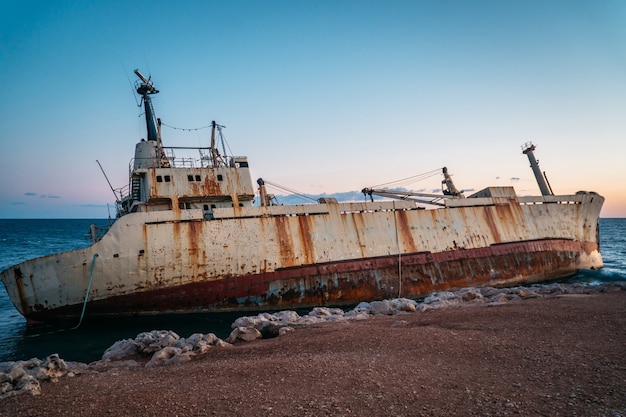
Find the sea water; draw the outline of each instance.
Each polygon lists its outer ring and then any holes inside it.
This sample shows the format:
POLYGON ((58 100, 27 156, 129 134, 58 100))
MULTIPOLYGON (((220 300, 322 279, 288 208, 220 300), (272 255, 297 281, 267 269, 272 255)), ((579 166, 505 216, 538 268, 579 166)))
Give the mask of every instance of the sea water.
MULTIPOLYGON (((134 337, 141 332, 153 330, 173 330, 183 338, 195 333, 214 333, 221 338, 226 338, 230 332, 230 325, 241 313, 178 314, 147 316, 105 320, 87 319, 75 331, 48 325, 27 325, 25 320, 12 305, 3 285, 0 284, 0 361, 20 360, 34 357, 43 358, 52 353, 57 353, 66 360, 88 362, 99 359, 104 351, 117 340, 134 337)), ((91 224, 107 227, 107 220, 79 219, 22 219, 18 220, 0 219, 0 271, 27 259, 88 246, 90 242, 88 231, 91 224)), ((581 282, 592 286, 611 281, 626 281, 626 219, 600 219, 600 244, 605 267, 598 271, 584 271, 571 278, 566 282, 581 282)))

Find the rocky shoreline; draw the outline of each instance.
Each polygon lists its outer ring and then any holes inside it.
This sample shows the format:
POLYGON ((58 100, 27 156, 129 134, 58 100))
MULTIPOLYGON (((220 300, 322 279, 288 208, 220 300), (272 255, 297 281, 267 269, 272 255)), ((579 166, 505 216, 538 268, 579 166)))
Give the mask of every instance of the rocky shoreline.
MULTIPOLYGON (((453 292, 434 293, 422 301, 399 299, 362 303, 350 311, 320 307, 303 316, 291 311, 238 318, 232 325, 233 331, 225 341, 212 334, 197 333, 185 338, 165 329, 142 333, 135 338, 118 341, 105 352, 101 360, 88 364, 64 361, 55 354, 45 359, 0 363, 0 415, 44 415, 44 404, 62 404, 76 399, 58 397, 61 384, 70 392, 82 392, 82 385, 101 384, 114 387, 118 374, 133 379, 140 385, 143 379, 155 377, 154 372, 166 372, 172 385, 189 384, 189 373, 198 372, 198 367, 210 368, 215 363, 232 366, 231 360, 241 355, 252 354, 253 350, 271 348, 253 359, 255 365, 267 365, 272 376, 266 383, 279 385, 290 372, 280 371, 283 365, 299 370, 292 376, 300 376, 302 381, 294 381, 282 395, 289 396, 289 390, 297 386, 303 389, 312 384, 325 384, 324 380, 310 380, 309 358, 326 351, 315 347, 318 340, 332 334, 335 339, 332 350, 346 350, 346 344, 354 349, 351 354, 353 359, 361 356, 363 366, 351 364, 346 374, 333 376, 350 380, 350 369, 357 368, 361 377, 369 372, 372 379, 379 380, 381 400, 399 394, 385 387, 385 379, 401 377, 367 365, 388 353, 393 358, 394 333, 402 334, 405 344, 421 343, 423 335, 410 333, 413 324, 432 319, 434 313, 467 318, 463 326, 482 326, 471 316, 481 309, 493 313, 494 323, 502 325, 502 333, 519 326, 532 315, 546 310, 545 322, 535 323, 536 329, 527 330, 529 338, 535 336, 538 342, 549 336, 545 327, 554 321, 559 333, 555 343, 563 343, 558 348, 571 353, 574 366, 583 360, 585 343, 595 344, 610 352, 620 345, 620 358, 606 363, 617 384, 610 389, 593 358, 587 358, 590 377, 597 376, 597 383, 604 386, 610 398, 598 404, 576 403, 577 393, 586 388, 586 382, 573 379, 572 408, 561 406, 565 411, 548 407, 549 415, 601 415, 626 416, 626 360, 623 348, 626 344, 626 291, 626 282, 617 282, 594 286, 575 284, 556 284, 498 289, 494 288, 468 288, 453 292), (564 316, 559 323, 559 316, 569 312, 554 304, 565 300, 569 303, 567 308, 596 308, 573 321, 564 316), (470 306, 519 308, 524 313, 516 316, 497 317, 504 309, 484 309, 450 308, 470 306), (365 348, 369 337, 379 334, 381 350, 365 348), (580 335, 569 344, 565 327, 571 327, 580 335), (586 326, 605 335, 603 340, 594 340, 590 329, 581 330, 586 326), (289 352, 295 356, 278 362, 275 357, 289 352), (611 316, 613 321, 596 320, 602 313, 611 316), (310 350, 309 356, 299 356, 303 349, 310 350), (300 339, 307 339, 305 348, 298 344, 300 339), (258 339, 277 339, 250 343, 258 339), (616 317, 621 317, 621 323, 614 323, 616 317), (387 328, 378 328, 383 320, 387 328), (294 352, 292 343, 299 346, 294 352)), ((445 360, 453 361, 466 353, 463 348, 468 339, 447 334, 430 341, 443 351, 455 346, 460 350, 442 355, 439 371, 431 376, 444 385, 467 385, 463 397, 482 398, 476 415, 534 414, 522 402, 496 400, 498 387, 491 387, 493 393, 485 393, 485 375, 477 368, 474 372, 475 382, 453 372, 441 379, 446 372, 445 360)), ((184 397, 178 399, 176 409, 183 415, 351 415, 360 408, 355 404, 335 409, 321 407, 320 398, 314 395, 303 409, 256 405, 247 414, 232 404, 226 408, 214 407, 198 409, 190 414, 185 412, 184 397)), ((545 350, 531 342, 525 349, 521 338, 516 345, 527 357, 527 361, 540 361, 542 353, 550 353, 555 347, 545 350)), ((160 393, 142 391, 149 415, 172 415, 172 409, 153 408, 160 393)), ((384 415, 445 415, 428 407, 420 410, 379 410, 384 415)), ((337 357, 324 364, 329 373, 346 365, 337 357)), ((251 377, 235 364, 232 370, 244 385, 251 377)), ((413 389, 411 396, 418 398, 432 381, 426 380, 413 389)), ((333 396, 342 405, 353 393, 354 387, 333 396)), ((545 383, 540 374, 527 381, 517 383, 520 387, 545 383)), ((503 378, 512 373, 523 373, 524 369, 501 369, 503 378)), ((102 415, 89 408, 70 415, 102 415)), ((203 386, 224 381, 211 377, 198 383, 203 386)), ((377 398, 375 394, 363 411, 368 414, 377 398)), ((395 406, 415 401, 397 398, 395 406)), ((126 415, 123 408, 113 407, 116 415, 126 415)), ((401 356, 394 359, 401 364, 410 359, 401 356)), ((479 361, 466 363, 469 368, 481 365, 479 361)), ((236 388, 239 380, 231 378, 232 388, 236 388)), ((457 415, 475 414, 459 409, 457 415)), ((485 360, 499 352, 492 350, 485 360)), ((67 414, 67 410, 58 409, 58 414, 67 414)), ((509 340, 503 339, 496 344, 506 344, 509 340)), ((404 365, 414 366, 414 359, 404 365)), ((47 408, 46 415, 56 415, 47 408)), ((295 399, 290 404, 294 406, 300 401, 295 399)), ((446 318, 439 324, 445 328, 446 318)), ((545 363, 546 370, 554 364, 545 363)), ((435 362, 423 365, 430 368, 435 362)), ((424 328, 423 323, 414 329, 424 328)), ((242 403, 246 403, 243 392, 242 403)))

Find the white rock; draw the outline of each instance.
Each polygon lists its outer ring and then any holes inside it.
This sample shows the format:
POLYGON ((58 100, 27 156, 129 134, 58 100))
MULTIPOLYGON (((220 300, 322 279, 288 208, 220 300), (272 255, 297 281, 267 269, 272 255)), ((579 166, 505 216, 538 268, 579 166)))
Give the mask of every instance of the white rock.
POLYGON ((417 303, 413 300, 408 299, 404 298, 400 298, 391 300, 392 307, 399 313, 400 312, 416 312, 416 309, 417 303))
POLYGON ((51 382, 57 382, 59 378, 66 374, 69 370, 69 368, 63 359, 60 358, 58 354, 53 354, 48 356, 42 365, 42 368, 44 368, 48 371, 46 373, 51 382))
POLYGON ((39 381, 34 377, 30 375, 24 375, 17 383, 14 390, 18 391, 30 393, 32 395, 37 395, 41 394, 41 389, 39 381))
POLYGON ((307 314, 310 316, 318 317, 320 318, 324 318, 332 316, 342 316, 345 314, 343 310, 336 308, 319 307, 315 307, 307 314))
POLYGON ((286 327, 281 327, 279 330, 279 336, 282 336, 289 333, 295 332, 295 330, 294 328, 289 326, 284 326, 286 327))
POLYGON ((238 327, 254 328, 258 329, 262 328, 269 322, 278 320, 269 320, 266 315, 259 315, 257 316, 247 316, 241 317, 237 319, 231 324, 231 328, 234 329, 238 327))
POLYGON ((42 366, 41 365, 43 361, 37 358, 32 358, 26 361, 20 361, 20 365, 21 364, 23 368, 27 370, 36 368, 40 366, 42 366))
POLYGON ((484 297, 482 293, 478 288, 471 287, 461 289, 457 293, 461 298, 463 302, 478 303, 484 303, 484 297))
POLYGON ((9 382, 4 382, 0 383, 0 399, 3 398, 2 395, 13 390, 13 384, 9 382))
POLYGON ((181 349, 176 347, 168 346, 154 353, 151 359, 145 366, 148 367, 159 366, 166 365, 172 358, 181 353, 181 349))
POLYGON ((26 372, 19 362, 16 362, 9 370, 6 374, 6 376, 8 380, 8 382, 14 383, 23 377, 26 373, 26 372))
POLYGON ((374 315, 391 315, 394 313, 394 309, 393 305, 390 300, 383 300, 381 301, 374 301, 370 303, 369 310, 369 314, 374 315))
POLYGON ((309 325, 324 322, 324 319, 321 318, 316 316, 303 316, 298 320, 297 325, 309 325))
POLYGON ((237 327, 231 332, 229 336, 226 340, 226 342, 231 343, 239 342, 240 341, 245 342, 249 342, 258 339, 262 338, 261 332, 255 328, 245 327, 237 327))
POLYGON ((158 351, 166 347, 173 347, 180 338, 178 334, 170 330, 152 330, 154 331, 140 333, 135 339, 135 343, 139 351, 143 353, 150 354, 158 351))
POLYGON ((215 345, 219 342, 221 341, 214 333, 210 333, 206 335, 205 335, 204 339, 206 343, 207 343, 210 345, 215 345))
POLYGON ((300 315, 296 312, 291 310, 284 310, 286 311, 281 311, 274 314, 278 319, 281 324, 290 324, 295 323, 300 319, 300 315))
POLYGON ((102 357, 102 360, 121 360, 132 357, 139 353, 138 350, 137 345, 133 339, 123 339, 116 342, 105 351, 102 357))
POLYGON ((447 291, 442 291, 433 293, 424 299, 423 304, 428 305, 433 308, 447 308, 452 306, 457 305, 462 301, 461 297, 457 294, 447 291))
POLYGON ((220 339, 218 339, 218 341, 213 345, 220 348, 228 348, 232 347, 232 344, 229 343, 220 339))
POLYGON ((360 311, 352 310, 346 313, 346 317, 350 320, 366 320, 370 318, 370 314, 366 311, 360 311))

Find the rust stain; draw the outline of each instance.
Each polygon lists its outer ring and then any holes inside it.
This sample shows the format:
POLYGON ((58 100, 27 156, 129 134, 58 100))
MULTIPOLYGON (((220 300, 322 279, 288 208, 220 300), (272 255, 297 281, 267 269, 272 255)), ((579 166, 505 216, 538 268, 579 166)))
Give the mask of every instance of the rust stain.
POLYGON ((201 193, 195 194, 198 195, 215 196, 223 194, 219 183, 217 180, 215 172, 211 170, 209 176, 205 177, 204 181, 202 183, 202 188, 201 193))
POLYGON ((397 231, 400 237, 400 241, 403 247, 402 246, 403 251, 412 253, 418 251, 417 247, 414 240, 413 235, 409 221, 407 217, 407 212, 400 210, 396 210, 395 213, 397 224, 397 231))
POLYGON ((192 280, 196 280, 198 275, 198 270, 205 267, 205 262, 202 256, 203 251, 200 245, 204 242, 203 235, 203 222, 197 221, 184 223, 187 228, 188 252, 186 260, 189 264, 190 271, 192 280))
POLYGON ((311 237, 311 227, 310 223, 311 219, 309 216, 298 216, 297 218, 299 223, 301 242, 303 251, 302 252, 303 258, 304 256, 303 263, 306 264, 310 264, 314 262, 315 258, 314 250, 314 246, 311 237))
MULTIPOLYGON (((109 314, 114 311, 121 315, 139 312, 180 311, 190 310, 215 311, 233 310, 244 311, 257 311, 272 308, 310 307, 320 305, 342 305, 393 297, 397 295, 398 272, 396 255, 281 269, 274 272, 236 276, 225 276, 218 280, 205 280, 95 301, 89 303, 90 315, 109 314)), ((416 253, 402 255, 403 296, 417 298, 433 291, 474 286, 502 286, 556 279, 577 272, 580 254, 597 250, 597 243, 553 239, 496 245, 475 249, 446 251, 437 253, 416 253)), ((80 304, 53 310, 33 311, 27 315, 30 320, 40 320, 79 314, 80 304)))
POLYGON ((284 266, 291 266, 295 264, 293 257, 293 248, 292 235, 289 229, 288 217, 274 217, 269 220, 274 222, 276 231, 277 232, 276 236, 278 243, 281 261, 284 266))
POLYGON ((492 207, 484 207, 483 212, 484 213, 487 224, 493 235, 494 241, 497 242, 501 242, 502 240, 497 226, 494 220, 492 211, 491 210, 492 207))
POLYGON ((364 216, 356 216, 352 215, 351 217, 353 225, 353 229, 355 232, 355 237, 359 246, 360 252, 362 257, 365 257, 367 254, 367 249, 365 244, 363 243, 361 233, 366 230, 365 224, 365 220, 364 216))
POLYGON ((17 291, 18 291, 20 307, 22 314, 26 316, 31 310, 27 301, 26 298, 23 286, 23 276, 20 268, 13 268, 14 277, 17 291))

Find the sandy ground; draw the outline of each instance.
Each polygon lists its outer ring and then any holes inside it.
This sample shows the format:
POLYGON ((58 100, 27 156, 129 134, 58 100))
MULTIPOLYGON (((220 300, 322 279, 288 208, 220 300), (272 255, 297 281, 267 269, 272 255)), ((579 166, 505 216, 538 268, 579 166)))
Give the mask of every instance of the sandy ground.
POLYGON ((394 316, 378 317, 358 322, 316 325, 277 338, 239 344, 231 348, 217 348, 189 363, 158 368, 120 369, 82 375, 42 384, 42 396, 23 395, 7 398, 0 403, 1 416, 315 416, 483 416, 506 415, 541 416, 626 416, 626 291, 592 295, 570 295, 551 298, 526 300, 496 306, 470 306, 394 316))

